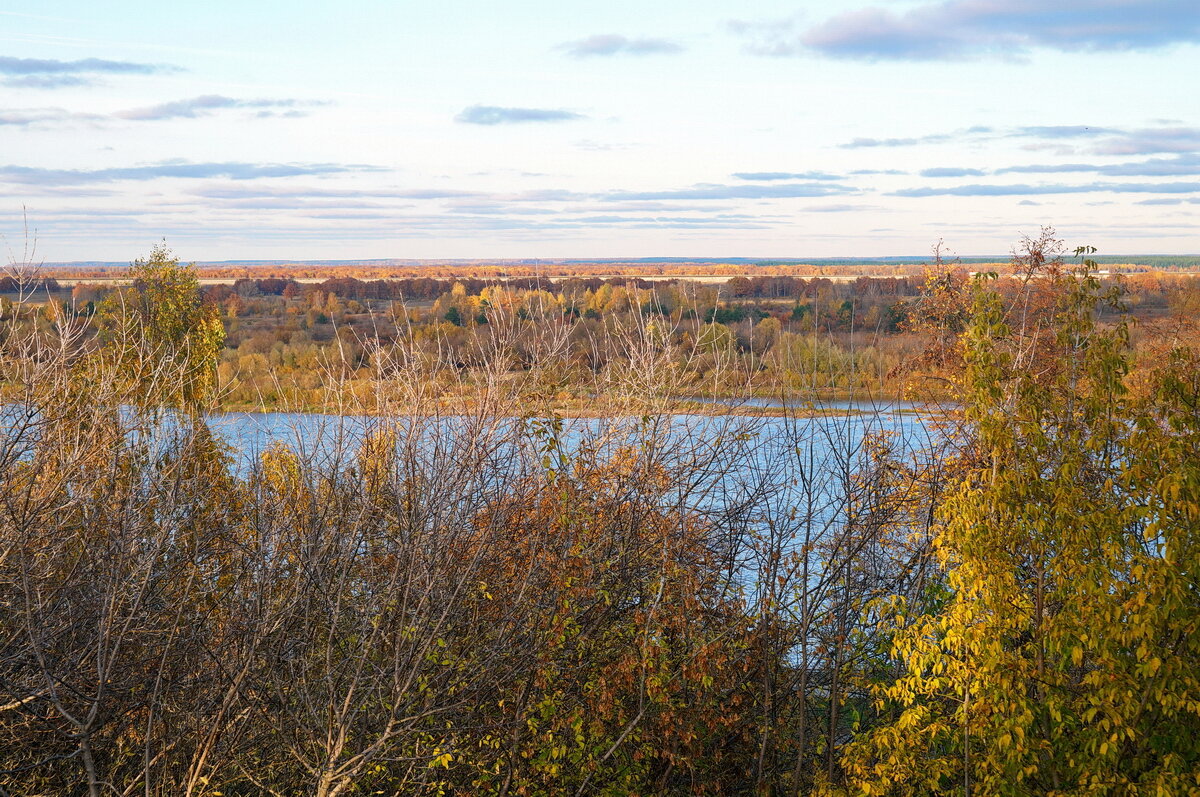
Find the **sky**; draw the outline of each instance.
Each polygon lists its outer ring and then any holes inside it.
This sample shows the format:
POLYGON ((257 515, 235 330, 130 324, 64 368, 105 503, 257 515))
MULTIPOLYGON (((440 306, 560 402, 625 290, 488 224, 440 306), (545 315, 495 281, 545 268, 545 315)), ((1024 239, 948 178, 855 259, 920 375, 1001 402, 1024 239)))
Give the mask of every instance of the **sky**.
POLYGON ((737 4, 713 1, 407 0, 145 2, 129 0, 0 0, 0 234, 19 259, 28 225, 40 259, 129 261, 164 239, 184 260, 263 259, 736 257, 781 258, 922 255, 939 239, 960 255, 1005 254, 1021 236, 1052 225, 1069 246, 1092 244, 1103 254, 1200 253, 1200 3, 1195 0, 744 0, 737 4))

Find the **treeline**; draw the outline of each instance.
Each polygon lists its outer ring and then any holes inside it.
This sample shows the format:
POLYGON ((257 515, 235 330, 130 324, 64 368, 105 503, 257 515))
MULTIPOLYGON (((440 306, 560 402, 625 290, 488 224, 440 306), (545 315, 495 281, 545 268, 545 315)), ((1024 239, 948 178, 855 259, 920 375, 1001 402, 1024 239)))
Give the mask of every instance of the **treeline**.
POLYGON ((1156 357, 1134 368, 1130 328, 1114 295, 1048 237, 1028 242, 1023 262, 1038 277, 1016 285, 932 273, 909 317, 926 342, 918 367, 951 384, 959 409, 901 425, 882 416, 677 418, 672 398, 694 383, 681 363, 693 356, 639 311, 608 342, 619 355, 593 376, 593 418, 569 420, 556 413, 573 328, 497 315, 469 370, 413 336, 399 336, 327 392, 342 412, 268 444, 229 449, 208 409, 219 397, 224 327, 190 272, 161 249, 139 266, 141 279, 85 319, 42 308, 15 308, 0 337, 4 392, 0 466, 0 788, 15 794, 811 794, 1189 794, 1200 790, 1200 359, 1190 320, 1158 338, 1156 357))
MULTIPOLYGON (((257 279, 244 278, 236 280, 231 286, 218 285, 207 288, 204 292, 216 301, 222 301, 233 295, 248 297, 264 295, 284 296, 290 298, 309 293, 317 292, 345 299, 365 300, 376 299, 400 300, 404 299, 421 300, 433 299, 451 290, 454 284, 462 284, 466 289, 476 293, 491 285, 496 284, 496 280, 469 278, 458 280, 428 278, 363 280, 351 277, 333 277, 316 284, 303 284, 290 279, 273 278, 257 279)), ((534 278, 514 278, 503 283, 517 290, 536 290, 543 287, 547 282, 534 278)))
MULTIPOLYGON (((421 279, 426 278, 451 279, 485 278, 495 280, 518 278, 560 279, 567 278, 649 278, 710 279, 736 276, 781 275, 805 277, 852 274, 859 275, 919 275, 924 268, 923 258, 913 258, 909 264, 892 264, 841 262, 816 265, 805 263, 758 263, 711 260, 681 261, 612 261, 590 262, 531 260, 523 261, 402 261, 390 262, 308 261, 299 263, 251 261, 246 263, 202 264, 197 266, 197 276, 205 280, 218 279, 227 280, 269 278, 296 279, 323 279, 331 275, 367 280, 421 279)), ((47 264, 48 275, 60 278, 120 278, 128 273, 128 267, 115 264, 56 264, 47 264)))
POLYGON ((39 277, 26 279, 19 276, 7 276, 0 276, 0 293, 44 293, 48 291, 59 292, 62 288, 56 279, 45 277, 39 277))
MULTIPOLYGON (((457 284, 473 295, 498 284, 513 290, 548 290, 556 292, 596 291, 605 285, 624 287, 631 286, 645 291, 677 284, 687 278, 652 280, 636 277, 583 278, 575 277, 552 280, 530 277, 515 277, 502 280, 474 278, 450 279, 424 278, 363 280, 351 277, 332 277, 319 283, 307 284, 284 278, 243 278, 235 280, 230 286, 219 285, 206 288, 204 292, 219 302, 235 294, 246 297, 265 295, 293 297, 316 291, 346 299, 404 299, 429 300, 449 292, 457 284)), ((924 282, 924 276, 894 277, 861 277, 848 284, 822 277, 762 276, 753 277, 735 276, 724 282, 723 294, 732 298, 810 298, 827 293, 842 296, 918 296, 924 282)))
MULTIPOLYGON (((233 405, 319 407, 328 386, 349 379, 365 390, 373 357, 383 356, 400 344, 452 363, 465 377, 466 389, 473 391, 493 378, 477 369, 481 354, 491 349, 496 335, 514 330, 519 342, 510 366, 516 379, 538 355, 537 342, 549 334, 564 336, 559 391, 567 402, 595 393, 591 385, 606 368, 630 367, 622 340, 635 328, 650 327, 672 343, 679 354, 676 366, 691 379, 680 395, 741 396, 748 390, 774 398, 787 391, 819 391, 822 398, 844 398, 850 395, 948 397, 947 381, 928 372, 930 348, 953 349, 967 308, 946 309, 936 324, 922 320, 950 287, 961 297, 970 281, 967 271, 950 269, 915 286, 911 281, 883 279, 844 283, 769 277, 744 283, 704 284, 685 281, 639 285, 622 281, 568 281, 531 287, 506 283, 430 281, 404 287, 404 299, 372 299, 373 284, 359 283, 300 286, 290 298, 250 290, 206 289, 206 296, 220 307, 227 332, 220 374, 226 400, 233 405), (805 292, 803 297, 769 297, 784 290, 805 292)), ((1135 365, 1153 354, 1162 326, 1200 309, 1200 282, 1161 274, 1102 280, 1105 288, 1120 291, 1126 306, 1140 322, 1134 332, 1135 365)), ((1006 303, 1020 302, 1030 286, 1018 278, 1000 277, 995 287, 1006 303)))
MULTIPOLYGON (((558 391, 566 408, 594 394, 593 384, 607 368, 631 367, 622 340, 635 328, 653 328, 680 352, 675 366, 689 377, 680 395, 769 396, 802 390, 825 399, 868 396, 950 398, 946 380, 929 372, 930 348, 953 349, 966 311, 961 306, 933 324, 921 320, 948 285, 961 294, 972 278, 962 267, 947 267, 935 278, 863 278, 850 282, 780 276, 736 277, 723 283, 613 279, 527 280, 366 280, 335 278, 311 285, 284 279, 248 279, 202 289, 203 299, 218 309, 226 334, 218 375, 225 407, 325 409, 331 388, 368 391, 374 362, 400 347, 412 347, 453 364, 464 380, 435 388, 478 393, 494 378, 477 367, 499 334, 516 334, 518 341, 509 377, 521 379, 539 353, 538 342, 550 334, 564 337, 558 391)), ((1152 356, 1163 326, 1200 308, 1200 284, 1195 279, 1162 273, 1103 278, 1105 288, 1120 291, 1125 305, 1139 322, 1132 335, 1136 365, 1152 356)), ((113 290, 79 284, 58 312, 89 317, 113 290)), ((1020 301, 1029 286, 1011 263, 995 285, 1006 303, 1020 301)), ((6 317, 6 299, 0 298, 0 318, 6 317)))
POLYGON ((687 380, 681 396, 705 393, 740 396, 751 382, 757 391, 774 392, 786 385, 880 394, 895 385, 891 375, 921 347, 917 336, 903 330, 903 317, 891 297, 840 299, 828 294, 801 301, 722 300, 719 287, 683 283, 640 287, 631 284, 561 285, 539 290, 517 289, 508 284, 484 285, 477 294, 461 282, 429 301, 347 299, 315 288, 296 298, 230 296, 220 304, 228 332, 220 374, 232 402, 316 406, 326 386, 344 378, 366 385, 374 359, 389 357, 395 349, 411 347, 452 364, 462 375, 467 390, 485 386, 492 377, 479 366, 499 337, 514 335, 516 349, 508 368, 515 379, 531 368, 546 337, 562 338, 559 360, 561 391, 569 397, 594 394, 593 383, 606 369, 631 367, 624 341, 634 330, 651 329, 675 347, 678 367, 687 380), (862 329, 862 344, 850 339, 856 329, 862 329))
MULTIPOLYGON (((619 340, 629 329, 650 324, 677 346, 692 383, 683 393, 743 394, 750 381, 758 392, 774 394, 785 388, 817 387, 836 397, 856 392, 897 395, 902 389, 895 375, 921 345, 905 324, 905 306, 917 297, 896 296, 888 291, 907 290, 907 283, 883 279, 872 285, 767 278, 746 283, 764 296, 735 295, 728 284, 617 279, 571 279, 560 282, 414 279, 369 281, 338 278, 311 285, 283 279, 246 280, 202 289, 204 300, 218 308, 227 333, 219 372, 226 405, 319 408, 329 385, 350 379, 355 388, 366 389, 372 359, 400 344, 415 344, 432 356, 444 357, 479 382, 487 378, 474 367, 479 352, 491 346, 498 325, 520 327, 521 356, 511 363, 517 374, 527 369, 536 347, 530 345, 551 330, 567 329, 562 392, 568 397, 592 393, 590 385, 602 369, 619 366, 624 356, 619 340), (765 296, 781 289, 801 295, 783 298, 765 296)), ((111 294, 113 289, 79 284, 64 312, 87 313, 111 294)), ((743 295, 747 286, 732 284, 743 295)))

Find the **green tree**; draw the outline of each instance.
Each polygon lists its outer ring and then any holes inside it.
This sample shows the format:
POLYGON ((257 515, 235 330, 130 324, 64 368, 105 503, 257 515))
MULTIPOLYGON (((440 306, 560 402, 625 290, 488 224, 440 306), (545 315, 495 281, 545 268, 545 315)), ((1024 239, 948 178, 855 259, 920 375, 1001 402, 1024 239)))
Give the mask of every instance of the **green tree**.
POLYGON ((715 353, 724 353, 732 351, 736 344, 736 339, 732 331, 725 324, 714 322, 706 324, 700 328, 697 340, 697 348, 704 352, 715 353))
POLYGON ((997 293, 977 284, 971 318, 963 337, 967 415, 978 430, 960 486, 942 506, 935 546, 950 592, 940 609, 926 614, 896 602, 887 622, 898 627, 892 651, 901 675, 878 689, 879 707, 893 718, 848 746, 844 762, 856 794, 1083 794, 1181 794, 1200 790, 1200 392, 1195 352, 1174 350, 1144 400, 1127 395, 1128 337, 1124 322, 1103 329, 1094 321, 1100 298, 1098 282, 1082 269, 1078 274, 1050 275, 1058 291, 1052 326, 1057 336, 1039 364, 1026 359, 1027 346, 1006 322, 997 293))
POLYGON ((100 325, 109 349, 116 354, 116 364, 127 382, 138 394, 142 402, 190 409, 200 406, 212 393, 216 384, 216 370, 225 335, 218 306, 203 301, 194 265, 183 265, 163 243, 154 247, 148 259, 137 259, 132 266, 133 285, 107 298, 100 308, 100 325))

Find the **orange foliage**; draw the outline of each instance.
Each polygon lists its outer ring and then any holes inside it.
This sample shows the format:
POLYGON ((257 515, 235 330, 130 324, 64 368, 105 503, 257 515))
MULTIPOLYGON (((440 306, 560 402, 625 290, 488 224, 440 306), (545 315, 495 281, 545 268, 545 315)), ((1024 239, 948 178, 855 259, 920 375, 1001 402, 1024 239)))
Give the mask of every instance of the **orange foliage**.
POLYGON ((722 592, 720 553, 702 519, 664 506, 672 475, 636 450, 621 450, 608 459, 585 458, 557 478, 514 486, 510 499, 479 520, 473 545, 488 545, 475 622, 508 640, 510 650, 535 658, 534 679, 496 696, 507 721, 537 729, 513 749, 499 751, 500 770, 516 769, 519 794, 562 787, 565 778, 606 784, 654 782, 664 789, 679 778, 693 778, 699 793, 720 793, 744 773, 748 745, 746 716, 753 703, 747 688, 761 659, 753 654, 758 636, 742 610, 722 592))

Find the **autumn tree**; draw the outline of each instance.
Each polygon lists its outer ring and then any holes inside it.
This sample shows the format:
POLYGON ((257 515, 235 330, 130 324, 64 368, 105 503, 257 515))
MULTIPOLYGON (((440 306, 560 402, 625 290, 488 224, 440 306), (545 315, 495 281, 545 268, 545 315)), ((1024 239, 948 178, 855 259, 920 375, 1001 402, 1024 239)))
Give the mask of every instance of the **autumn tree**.
POLYGON ((132 285, 108 298, 101 306, 100 323, 110 353, 130 384, 143 401, 193 409, 209 397, 216 386, 216 369, 225 335, 218 306, 203 301, 194 265, 183 265, 163 243, 154 247, 148 259, 136 259, 131 269, 132 285))
POLYGON ((940 509, 934 548, 946 574, 945 593, 930 612, 896 599, 885 622, 897 628, 893 651, 902 674, 877 690, 879 708, 892 718, 848 746, 844 760, 856 794, 943 794, 953 790, 991 794, 1184 793, 1200 789, 1200 606, 1195 589, 1200 573, 1200 415, 1195 352, 1174 350, 1144 400, 1131 399, 1123 384, 1130 365, 1126 324, 1098 325, 1094 317, 1103 297, 1096 277, 1084 269, 1041 276, 1043 288, 1054 288, 1052 336, 1042 340, 1038 357, 1052 353, 1052 368, 1033 368, 1028 338, 1008 324, 998 293, 977 281, 970 323, 963 336, 966 412, 978 434, 966 454, 967 472, 940 509))

